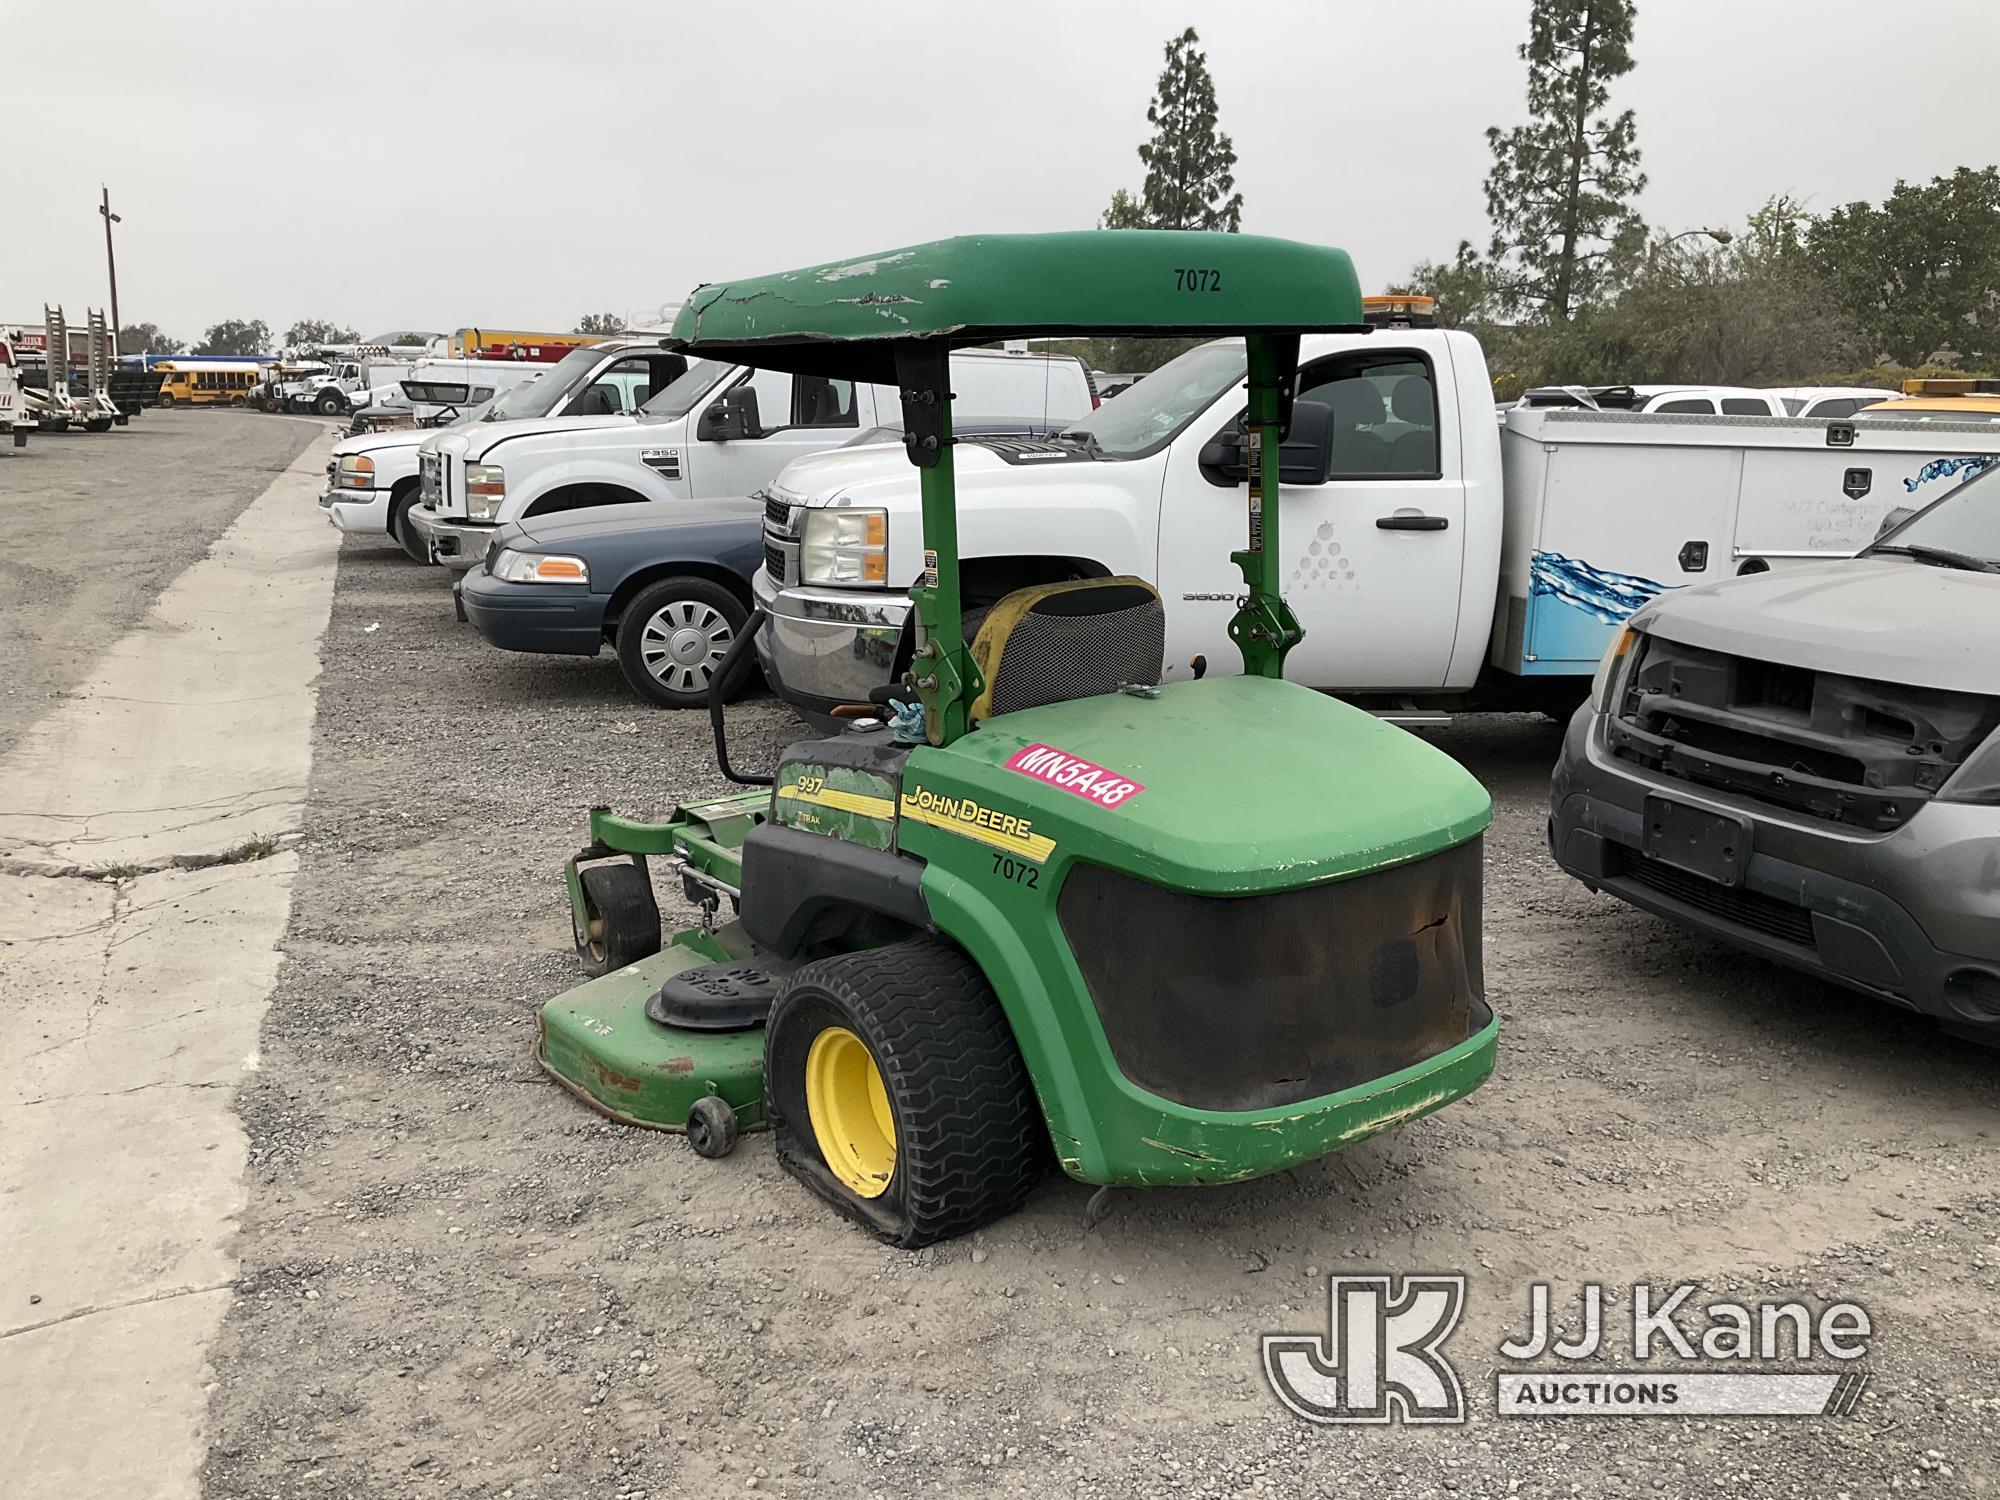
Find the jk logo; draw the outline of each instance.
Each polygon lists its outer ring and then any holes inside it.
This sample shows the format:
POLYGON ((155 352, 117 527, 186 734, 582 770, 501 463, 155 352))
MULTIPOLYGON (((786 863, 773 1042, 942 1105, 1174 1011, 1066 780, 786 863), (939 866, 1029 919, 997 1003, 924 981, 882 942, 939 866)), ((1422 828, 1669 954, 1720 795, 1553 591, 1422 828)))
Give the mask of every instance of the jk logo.
POLYGON ((1266 1376, 1282 1403, 1299 1417, 1320 1424, 1370 1423, 1459 1424, 1465 1420, 1464 1398, 1457 1373, 1440 1351, 1459 1321, 1464 1306, 1464 1276, 1403 1276, 1398 1291, 1387 1276, 1330 1276, 1330 1337, 1267 1334, 1261 1342, 1266 1376))

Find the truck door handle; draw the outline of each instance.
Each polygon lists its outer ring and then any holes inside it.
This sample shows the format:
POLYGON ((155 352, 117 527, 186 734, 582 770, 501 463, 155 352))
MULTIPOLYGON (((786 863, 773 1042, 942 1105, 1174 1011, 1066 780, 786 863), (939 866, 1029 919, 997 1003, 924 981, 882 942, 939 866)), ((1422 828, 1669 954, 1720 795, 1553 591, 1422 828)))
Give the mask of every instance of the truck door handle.
POLYGON ((1413 514, 1398 513, 1376 518, 1376 529, 1389 530, 1433 532, 1448 530, 1449 518, 1442 516, 1433 516, 1419 513, 1413 514))

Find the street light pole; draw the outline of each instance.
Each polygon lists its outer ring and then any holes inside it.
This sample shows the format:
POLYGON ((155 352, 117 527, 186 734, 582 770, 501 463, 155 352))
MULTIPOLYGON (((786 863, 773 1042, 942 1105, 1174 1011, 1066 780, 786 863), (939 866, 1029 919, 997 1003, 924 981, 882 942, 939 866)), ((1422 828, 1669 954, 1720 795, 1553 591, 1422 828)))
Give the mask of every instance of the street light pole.
POLYGON ((112 334, 112 353, 114 365, 121 354, 119 343, 121 335, 112 230, 112 224, 122 221, 121 216, 112 212, 109 206, 108 187, 104 187, 102 200, 99 211, 105 220, 105 232, 110 291, 112 334))

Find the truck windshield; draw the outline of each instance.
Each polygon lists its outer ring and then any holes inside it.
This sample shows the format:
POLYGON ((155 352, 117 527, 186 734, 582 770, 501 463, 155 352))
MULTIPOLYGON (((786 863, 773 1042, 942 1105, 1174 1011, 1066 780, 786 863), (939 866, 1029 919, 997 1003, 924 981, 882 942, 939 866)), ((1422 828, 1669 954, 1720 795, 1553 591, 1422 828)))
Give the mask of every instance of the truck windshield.
POLYGON ((642 406, 641 414, 648 417, 674 419, 685 416, 723 376, 736 367, 727 363, 710 360, 697 360, 642 406))
MULTIPOLYGON (((2000 466, 1987 459, 1981 471, 1866 550, 1863 555, 1909 556, 1920 562, 1985 571, 2000 570, 2000 466)), ((1981 464, 1976 458, 1968 464, 1981 464)))
POLYGON ((1096 455, 1111 459, 1134 459, 1148 456, 1166 446, 1225 393, 1247 381, 1247 350, 1242 340, 1227 340, 1203 345, 1181 355, 1140 380, 1057 436, 1082 442, 1096 455))
POLYGON ((566 400, 573 390, 591 376, 607 356, 604 347, 585 345, 577 348, 533 379, 511 388, 493 401, 482 420, 534 419, 547 416, 566 400))

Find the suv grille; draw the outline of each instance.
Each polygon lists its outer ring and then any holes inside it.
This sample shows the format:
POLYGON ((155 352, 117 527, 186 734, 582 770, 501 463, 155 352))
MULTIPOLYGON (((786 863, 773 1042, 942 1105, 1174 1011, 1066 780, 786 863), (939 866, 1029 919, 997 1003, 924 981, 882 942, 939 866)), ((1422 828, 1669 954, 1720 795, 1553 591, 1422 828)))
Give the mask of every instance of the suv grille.
POLYGON ((1191 895, 1093 865, 1078 864, 1065 876, 1057 913, 1120 1070, 1136 1085, 1180 1104, 1204 1109, 1249 1110, 1287 1105, 1345 1089, 1415 1065, 1462 1043, 1487 1025, 1493 1014, 1482 998, 1481 841, 1476 838, 1442 852, 1385 870, 1296 890, 1233 899, 1191 895))
POLYGON ((1606 729, 1612 753, 1662 774, 1854 828, 1885 832, 1899 827, 1932 797, 2000 721, 2000 698, 1880 682, 1737 656, 1650 636, 1642 638, 1606 729))
POLYGON ((1730 924, 1807 949, 1815 948, 1815 939, 1809 910, 1741 887, 1728 887, 1628 850, 1622 858, 1623 873, 1630 881, 1730 924))

